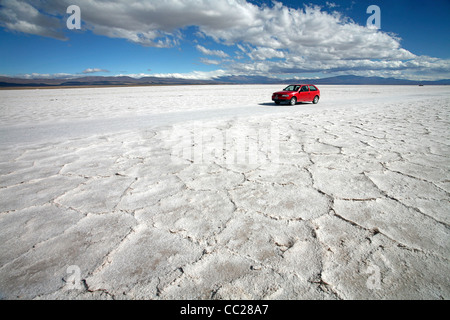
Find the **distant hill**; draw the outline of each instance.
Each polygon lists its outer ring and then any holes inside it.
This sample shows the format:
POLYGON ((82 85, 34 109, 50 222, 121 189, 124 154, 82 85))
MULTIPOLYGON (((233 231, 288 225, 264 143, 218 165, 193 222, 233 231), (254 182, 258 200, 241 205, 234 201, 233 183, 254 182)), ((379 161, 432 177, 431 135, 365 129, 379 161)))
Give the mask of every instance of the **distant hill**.
POLYGON ((422 85, 450 85, 450 79, 435 81, 423 81, 405 80, 392 78, 372 77, 365 77, 349 75, 318 79, 288 79, 282 80, 274 78, 257 76, 230 76, 217 78, 217 80, 227 83, 251 84, 255 83, 262 84, 295 83, 305 83, 329 85, 422 85))
POLYGON ((0 88, 42 87, 68 87, 91 86, 124 86, 147 85, 177 85, 200 84, 277 84, 300 83, 307 83, 327 85, 450 85, 450 79, 435 81, 416 81, 391 78, 373 77, 364 77, 348 75, 317 79, 281 79, 262 76, 231 76, 219 77, 212 80, 194 80, 178 78, 171 78, 149 77, 135 78, 124 76, 120 76, 116 77, 112 76, 105 77, 99 76, 89 76, 77 78, 65 79, 29 79, 6 77, 0 77, 0 88))
POLYGON ((124 76, 115 77, 87 76, 85 77, 66 79, 29 79, 5 77, 0 77, 0 87, 20 88, 21 87, 62 87, 85 86, 111 86, 144 85, 170 85, 193 84, 207 84, 214 83, 214 81, 204 80, 193 80, 173 78, 146 77, 140 78, 135 78, 124 76))

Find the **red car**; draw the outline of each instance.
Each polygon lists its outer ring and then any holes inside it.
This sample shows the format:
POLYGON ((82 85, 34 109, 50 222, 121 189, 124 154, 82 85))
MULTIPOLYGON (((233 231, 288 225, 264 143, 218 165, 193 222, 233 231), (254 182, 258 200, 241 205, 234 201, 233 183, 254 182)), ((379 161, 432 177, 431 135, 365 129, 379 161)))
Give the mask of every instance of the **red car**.
POLYGON ((290 85, 282 91, 273 93, 272 99, 276 104, 280 104, 282 102, 287 102, 291 105, 295 105, 298 102, 311 102, 315 104, 319 103, 320 95, 320 91, 315 85, 307 84, 298 84, 296 85, 290 85))

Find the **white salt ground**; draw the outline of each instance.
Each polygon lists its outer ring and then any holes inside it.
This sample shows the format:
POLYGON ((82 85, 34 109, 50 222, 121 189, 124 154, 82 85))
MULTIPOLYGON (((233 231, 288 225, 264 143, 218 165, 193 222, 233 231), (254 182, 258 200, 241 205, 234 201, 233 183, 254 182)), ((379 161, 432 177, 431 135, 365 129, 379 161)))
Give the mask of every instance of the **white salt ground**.
POLYGON ((270 101, 271 93, 284 87, 271 85, 231 85, 0 91, 0 298, 7 299, 393 299, 450 299, 450 146, 450 87, 380 86, 320 86, 322 97, 318 105, 276 106, 270 101))

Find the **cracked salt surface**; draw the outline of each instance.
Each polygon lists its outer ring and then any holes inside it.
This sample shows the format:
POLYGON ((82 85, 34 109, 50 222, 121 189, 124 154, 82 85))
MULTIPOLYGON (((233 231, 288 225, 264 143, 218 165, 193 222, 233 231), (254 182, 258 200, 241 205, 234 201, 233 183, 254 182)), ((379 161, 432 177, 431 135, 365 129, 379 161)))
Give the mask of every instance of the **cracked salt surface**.
POLYGON ((7 299, 429 299, 450 299, 450 147, 450 91, 449 87, 321 86, 322 98, 319 105, 276 106, 267 104, 267 98, 279 86, 201 86, 94 89, 0 91, 0 114, 0 298, 7 299), (160 97, 183 89, 183 99, 162 103, 160 97), (217 95, 215 100, 207 99, 213 90, 217 95))

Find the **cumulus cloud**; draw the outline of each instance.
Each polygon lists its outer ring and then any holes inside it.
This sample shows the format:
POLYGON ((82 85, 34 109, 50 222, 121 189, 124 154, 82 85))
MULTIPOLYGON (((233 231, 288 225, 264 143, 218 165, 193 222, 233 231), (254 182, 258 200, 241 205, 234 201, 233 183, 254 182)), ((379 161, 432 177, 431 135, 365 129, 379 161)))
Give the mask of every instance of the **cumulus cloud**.
POLYGON ((68 40, 61 31, 62 25, 61 20, 52 15, 42 13, 36 8, 26 1, 12 0, 2 0, 0 3, 0 25, 10 30, 20 32, 37 35, 54 38, 61 40, 68 40))
POLYGON ((20 78, 29 79, 69 79, 77 77, 77 76, 72 74, 66 73, 43 74, 40 73, 28 73, 30 74, 25 74, 17 76, 20 78))
POLYGON ((211 50, 204 47, 200 45, 197 45, 196 48, 201 52, 206 55, 210 55, 217 56, 223 58, 225 58, 229 56, 229 55, 224 52, 225 51, 217 50, 211 50))
POLYGON ((285 56, 284 52, 280 51, 267 47, 259 47, 251 50, 252 51, 248 53, 248 56, 253 60, 263 60, 275 58, 284 58, 285 56))
POLYGON ((217 60, 202 58, 200 60, 203 64, 210 65, 217 65, 221 64, 221 62, 217 60))
POLYGON ((97 68, 88 68, 83 71, 84 74, 96 73, 105 72, 109 72, 109 70, 97 68))
POLYGON ((177 78, 193 80, 198 80, 211 79, 223 76, 229 75, 230 74, 226 71, 221 69, 217 70, 211 71, 194 71, 186 73, 164 73, 152 74, 148 76, 166 78, 177 78))
MULTIPOLYGON (((194 26, 199 41, 214 41, 219 44, 239 48, 241 52, 234 57, 236 63, 230 63, 229 74, 253 74, 288 75, 309 72, 347 72, 351 73, 380 70, 387 74, 394 74, 399 71, 412 74, 424 70, 438 74, 450 73, 449 61, 417 56, 401 46, 401 39, 392 34, 358 25, 346 16, 336 11, 330 13, 323 11, 317 6, 309 6, 299 9, 290 8, 279 2, 274 2, 270 5, 258 5, 242 0, 198 0, 182 1, 172 0, 150 1, 125 0, 103 1, 76 0, 77 4, 81 9, 81 16, 84 28, 103 36, 126 39, 143 46, 164 47, 176 47, 183 40, 185 28, 194 26)), ((73 0, 1 0, 0 17, 1 25, 12 30, 56 38, 63 40, 67 38, 60 29, 61 21, 56 18, 64 15, 67 7, 72 4, 73 0)), ((211 50, 200 44, 195 48, 203 54, 223 58, 229 58, 228 54, 220 50, 211 50)), ((325 6, 338 10, 338 6, 333 2, 327 2, 325 6)), ((215 64, 214 60, 202 59, 203 63, 215 64)))

